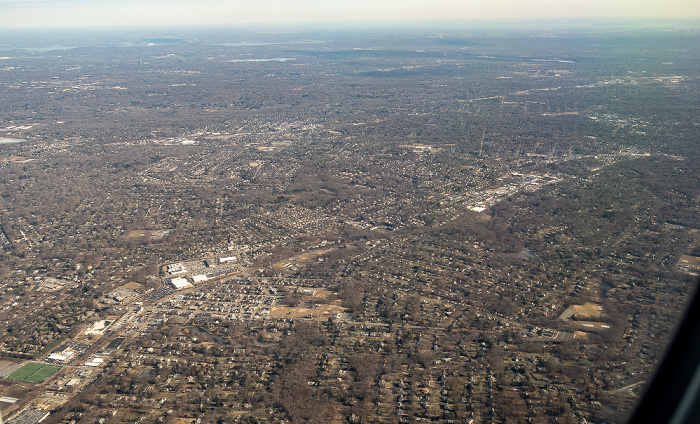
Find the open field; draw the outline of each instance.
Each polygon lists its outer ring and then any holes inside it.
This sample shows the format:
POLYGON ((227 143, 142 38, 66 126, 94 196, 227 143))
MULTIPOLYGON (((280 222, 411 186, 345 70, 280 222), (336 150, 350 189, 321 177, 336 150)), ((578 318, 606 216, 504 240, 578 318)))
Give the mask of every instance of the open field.
POLYGON ((583 305, 573 305, 568 308, 558 318, 565 321, 572 317, 576 317, 578 319, 596 319, 602 317, 602 306, 592 303, 588 302, 583 305))
POLYGON ((127 237, 130 238, 136 238, 149 236, 151 232, 147 230, 134 230, 130 232, 127 237))
POLYGON ((41 383, 58 371, 61 367, 30 362, 8 376, 8 379, 28 382, 33 383, 41 383))
POLYGON ((599 305, 591 303, 586 303, 583 305, 575 305, 572 307, 576 316, 580 318, 600 318, 602 314, 602 307, 599 305))
POLYGON ((313 299, 324 299, 334 294, 335 293, 327 289, 312 287, 314 288, 308 287, 297 287, 297 293, 301 295, 308 296, 313 299))
POLYGON ((140 290, 144 288, 145 287, 141 284, 134 282, 130 282, 128 283, 123 285, 120 287, 124 289, 135 290, 140 290))
POLYGON ((161 239, 171 232, 168 230, 132 230, 127 234, 126 238, 131 239, 143 239, 156 240, 161 239))
POLYGON ((308 318, 324 320, 333 314, 345 312, 346 309, 338 305, 325 304, 312 308, 286 307, 275 307, 271 309, 270 314, 271 317, 280 318, 308 318))

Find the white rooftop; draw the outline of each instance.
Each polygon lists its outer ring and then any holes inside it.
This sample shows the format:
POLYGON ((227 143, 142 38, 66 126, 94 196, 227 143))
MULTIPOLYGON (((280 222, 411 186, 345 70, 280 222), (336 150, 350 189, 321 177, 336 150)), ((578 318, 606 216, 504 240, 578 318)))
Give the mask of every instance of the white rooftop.
POLYGON ((178 290, 183 289, 188 287, 192 287, 192 284, 188 282, 185 278, 179 277, 171 280, 170 282, 173 286, 174 288, 178 290))

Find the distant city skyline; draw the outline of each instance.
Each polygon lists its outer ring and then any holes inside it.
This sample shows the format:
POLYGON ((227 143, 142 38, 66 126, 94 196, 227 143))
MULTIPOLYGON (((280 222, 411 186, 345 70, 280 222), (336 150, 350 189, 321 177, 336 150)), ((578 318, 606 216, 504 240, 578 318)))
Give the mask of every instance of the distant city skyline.
POLYGON ((431 2, 420 0, 302 0, 298 1, 272 0, 202 0, 198 1, 170 0, 141 1, 130 0, 0 0, 0 28, 64 27, 136 26, 258 24, 273 23, 307 23, 409 21, 466 20, 616 18, 646 19, 663 18, 700 18, 700 2, 693 0, 493 0, 487 2, 480 0, 438 0, 431 2))

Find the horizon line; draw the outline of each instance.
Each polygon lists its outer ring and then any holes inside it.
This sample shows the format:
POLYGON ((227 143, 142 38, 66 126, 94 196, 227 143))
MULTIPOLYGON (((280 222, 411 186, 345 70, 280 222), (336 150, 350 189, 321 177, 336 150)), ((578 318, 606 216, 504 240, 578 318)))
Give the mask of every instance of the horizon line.
POLYGON ((700 30, 700 16, 624 17, 615 16, 603 17, 596 16, 588 17, 565 17, 522 18, 516 17, 490 18, 488 17, 420 20, 416 19, 381 19, 371 20, 349 19, 343 20, 275 21, 263 21, 216 23, 192 23, 180 24, 176 23, 132 24, 101 24, 76 26, 72 25, 29 25, 7 26, 0 28, 0 33, 21 30, 55 30, 66 31, 138 29, 227 29, 231 28, 250 29, 268 29, 272 27, 288 28, 297 30, 304 26, 310 29, 326 29, 330 27, 336 30, 359 29, 379 29, 421 28, 428 29, 440 25, 468 25, 472 27, 459 29, 543 30, 552 29, 561 30, 568 29, 573 30, 617 27, 632 29, 641 29, 637 26, 659 28, 664 27, 700 30), (539 26, 533 29, 533 25, 539 26))

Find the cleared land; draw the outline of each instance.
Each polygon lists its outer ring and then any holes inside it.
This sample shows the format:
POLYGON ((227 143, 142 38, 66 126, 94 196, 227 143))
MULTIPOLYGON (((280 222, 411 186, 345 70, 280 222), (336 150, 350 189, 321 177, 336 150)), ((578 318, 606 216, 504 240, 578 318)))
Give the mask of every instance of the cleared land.
POLYGON ((323 320, 335 313, 342 313, 346 311, 346 309, 338 305, 333 305, 326 304, 320 305, 314 308, 290 307, 275 307, 271 309, 270 316, 276 318, 309 318, 323 320))
POLYGON ((583 305, 572 305, 562 313, 559 319, 566 321, 572 317, 588 319, 596 319, 602 317, 602 307, 596 304, 588 302, 583 305))
POLYGON ((58 371, 61 367, 29 362, 20 368, 20 369, 14 372, 7 377, 8 379, 33 383, 41 383, 58 371))
POLYGON ((145 287, 141 284, 134 282, 129 282, 129 283, 122 285, 121 288, 131 290, 140 290, 144 288, 145 287))
POLYGON ((162 238, 169 234, 170 230, 144 230, 136 229, 138 230, 133 230, 129 232, 126 238, 131 239, 144 239, 157 240, 162 238))
POLYGON ((128 234, 127 238, 138 238, 143 237, 150 236, 151 231, 145 230, 133 230, 128 234))

